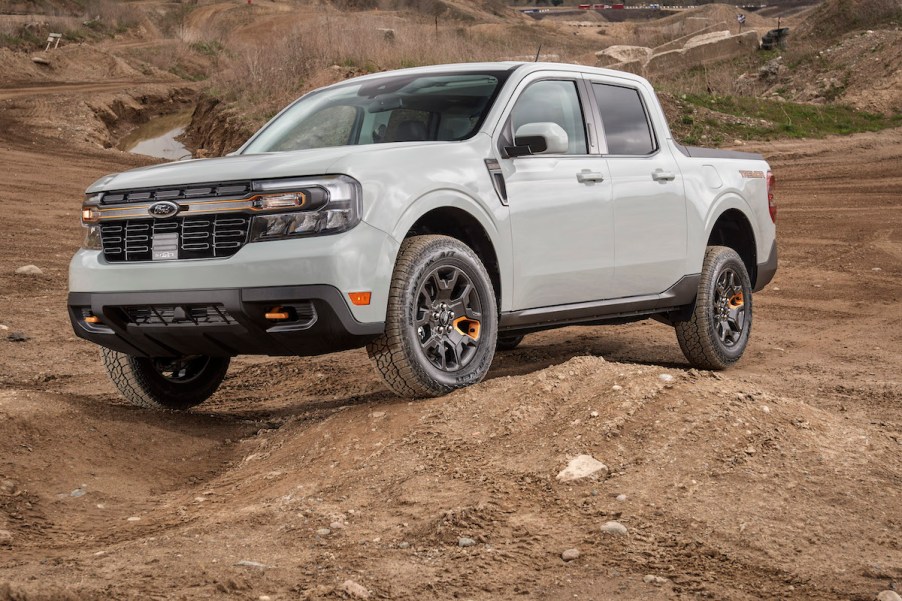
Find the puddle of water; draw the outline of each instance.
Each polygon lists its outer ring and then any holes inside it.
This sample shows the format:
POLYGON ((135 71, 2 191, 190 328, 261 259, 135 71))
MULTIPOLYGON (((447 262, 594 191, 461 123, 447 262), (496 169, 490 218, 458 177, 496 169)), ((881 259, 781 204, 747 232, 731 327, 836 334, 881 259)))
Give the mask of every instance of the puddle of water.
POLYGON ((185 129, 190 122, 193 110, 188 110, 154 118, 141 125, 119 141, 117 148, 133 153, 171 160, 177 160, 185 158, 191 158, 191 152, 180 142, 176 138, 185 132, 185 129))

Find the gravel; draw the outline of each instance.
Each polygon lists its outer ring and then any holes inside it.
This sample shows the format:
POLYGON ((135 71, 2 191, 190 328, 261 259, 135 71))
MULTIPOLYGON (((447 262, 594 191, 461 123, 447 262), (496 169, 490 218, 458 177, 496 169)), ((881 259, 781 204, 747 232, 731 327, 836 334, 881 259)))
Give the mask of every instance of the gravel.
POLYGON ((39 268, 32 264, 21 266, 15 270, 15 274, 20 275, 43 275, 43 271, 39 268))
POLYGON ((369 599, 370 593, 367 589, 358 583, 352 580, 345 580, 341 587, 342 590, 350 596, 357 599, 369 599))
POLYGON ((572 561, 580 557, 580 553, 578 549, 573 548, 564 551, 561 555, 562 560, 566 562, 572 561))
POLYGON ((570 460, 566 468, 557 474, 557 479, 562 482, 566 482, 584 478, 593 475, 600 471, 608 471, 607 466, 589 455, 582 454, 577 456, 570 460))
POLYGON ((628 533, 628 529, 622 524, 616 521, 609 521, 601 526, 601 532, 605 534, 616 535, 625 535, 628 533))

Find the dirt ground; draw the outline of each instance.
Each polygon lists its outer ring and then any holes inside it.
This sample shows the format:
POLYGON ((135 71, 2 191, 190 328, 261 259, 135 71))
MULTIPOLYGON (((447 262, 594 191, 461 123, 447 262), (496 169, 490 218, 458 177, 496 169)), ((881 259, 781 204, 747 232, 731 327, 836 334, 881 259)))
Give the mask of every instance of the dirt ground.
POLYGON ((306 359, 239 358, 215 398, 191 413, 163 415, 126 406, 101 369, 97 348, 74 337, 66 315, 67 263, 82 240, 78 214, 85 185, 104 174, 146 164, 148 160, 88 143, 97 137, 72 131, 85 90, 75 85, 0 91, 0 206, 6 225, 0 234, 0 325, 0 417, 0 599, 363 599, 772 599, 873 600, 878 591, 902 584, 902 302, 902 130, 824 140, 761 144, 778 177, 780 269, 773 283, 757 296, 751 347, 737 367, 717 375, 688 369, 669 327, 656 323, 566 329, 529 336, 519 349, 497 356, 488 381, 441 399, 403 402, 384 391, 362 350, 306 359), (610 468, 601 477, 563 484, 554 478, 571 457, 588 452, 610 468), (628 528, 626 536, 603 534, 600 526, 614 519, 628 528), (38 265, 45 275, 14 275, 25 263, 38 265), (572 547, 581 553, 567 563, 559 555, 572 547), (12 331, 26 334, 24 343, 6 339, 12 331), (37 130, 21 125, 43 115, 37 130))

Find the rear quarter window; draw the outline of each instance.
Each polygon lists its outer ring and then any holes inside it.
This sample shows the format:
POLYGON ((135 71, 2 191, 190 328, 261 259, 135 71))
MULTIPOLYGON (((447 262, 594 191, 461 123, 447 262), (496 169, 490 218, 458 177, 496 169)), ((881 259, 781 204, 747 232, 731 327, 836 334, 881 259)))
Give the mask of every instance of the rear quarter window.
POLYGON ((593 89, 602 121, 609 155, 647 155, 655 152, 656 146, 646 111, 638 90, 626 87, 595 83, 593 89))

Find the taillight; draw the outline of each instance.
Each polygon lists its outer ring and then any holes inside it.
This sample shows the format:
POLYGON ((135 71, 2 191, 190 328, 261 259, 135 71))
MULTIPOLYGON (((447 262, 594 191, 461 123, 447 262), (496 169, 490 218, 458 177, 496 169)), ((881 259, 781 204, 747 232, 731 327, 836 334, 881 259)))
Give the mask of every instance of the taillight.
POLYGON ((767 192, 769 213, 773 222, 776 223, 777 211, 777 206, 775 198, 775 186, 776 186, 774 174, 770 171, 767 172, 767 192))

